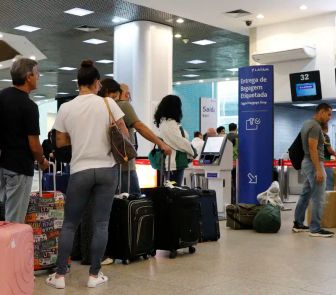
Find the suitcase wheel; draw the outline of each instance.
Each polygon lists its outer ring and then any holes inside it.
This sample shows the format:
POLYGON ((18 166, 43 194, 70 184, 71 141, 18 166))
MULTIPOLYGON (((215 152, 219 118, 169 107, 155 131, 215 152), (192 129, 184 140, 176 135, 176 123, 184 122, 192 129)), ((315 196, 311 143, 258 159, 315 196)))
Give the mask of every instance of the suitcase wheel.
POLYGON ((128 259, 124 260, 122 260, 122 264, 126 265, 130 264, 130 260, 128 259))
POLYGON ((142 256, 144 260, 148 260, 150 255, 146 254, 145 254, 142 256))
POLYGON ((153 257, 157 256, 156 255, 156 250, 154 250, 149 254, 153 257))
POLYGON ((189 253, 192 254, 196 252, 196 248, 191 246, 190 248, 189 246, 189 253))
POLYGON ((176 258, 177 256, 177 251, 175 250, 171 250, 170 253, 169 258, 172 259, 176 258))

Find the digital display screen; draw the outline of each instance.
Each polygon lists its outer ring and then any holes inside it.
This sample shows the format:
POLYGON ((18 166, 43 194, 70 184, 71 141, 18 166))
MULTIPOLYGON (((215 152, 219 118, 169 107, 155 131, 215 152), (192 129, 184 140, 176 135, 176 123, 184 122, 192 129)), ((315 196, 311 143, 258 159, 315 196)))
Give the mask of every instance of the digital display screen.
POLYGON ((322 96, 320 76, 320 72, 318 70, 314 71, 302 72, 289 74, 291 90, 292 97, 292 101, 299 101, 303 102, 306 101, 310 101, 321 100, 322 96))
POLYGON ((317 93, 316 88, 316 84, 315 82, 312 82, 308 83, 296 84, 296 94, 298 97, 307 96, 315 96, 317 93))
POLYGON ((223 143, 224 137, 208 137, 203 150, 203 153, 218 153, 222 150, 221 149, 223 143))

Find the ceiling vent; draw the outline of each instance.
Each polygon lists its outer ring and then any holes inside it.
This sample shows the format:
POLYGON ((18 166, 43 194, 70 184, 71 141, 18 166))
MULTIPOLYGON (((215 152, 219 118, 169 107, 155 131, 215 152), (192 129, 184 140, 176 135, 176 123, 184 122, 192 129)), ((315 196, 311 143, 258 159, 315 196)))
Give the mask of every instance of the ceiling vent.
POLYGON ((236 9, 238 10, 228 11, 230 12, 225 12, 225 14, 233 18, 240 18, 248 16, 249 16, 253 13, 244 10, 242 9, 236 9))
POLYGON ((100 28, 84 25, 77 27, 74 29, 86 32, 92 32, 100 30, 98 29, 100 28))

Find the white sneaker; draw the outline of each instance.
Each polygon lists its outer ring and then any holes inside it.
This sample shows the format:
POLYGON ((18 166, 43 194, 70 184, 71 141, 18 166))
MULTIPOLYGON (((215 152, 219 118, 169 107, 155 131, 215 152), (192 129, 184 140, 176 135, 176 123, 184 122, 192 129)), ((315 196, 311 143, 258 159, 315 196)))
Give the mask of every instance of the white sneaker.
POLYGON ((113 263, 113 260, 110 258, 108 257, 102 261, 101 264, 102 265, 108 265, 113 263))
POLYGON ((49 276, 46 280, 46 283, 51 286, 58 289, 64 289, 65 287, 65 280, 64 276, 62 276, 58 278, 56 278, 56 273, 54 273, 50 275, 49 276))
POLYGON ((90 275, 87 283, 87 287, 92 288, 94 288, 103 284, 107 282, 108 281, 108 277, 103 275, 102 271, 101 273, 100 271, 97 278, 93 276, 90 275))

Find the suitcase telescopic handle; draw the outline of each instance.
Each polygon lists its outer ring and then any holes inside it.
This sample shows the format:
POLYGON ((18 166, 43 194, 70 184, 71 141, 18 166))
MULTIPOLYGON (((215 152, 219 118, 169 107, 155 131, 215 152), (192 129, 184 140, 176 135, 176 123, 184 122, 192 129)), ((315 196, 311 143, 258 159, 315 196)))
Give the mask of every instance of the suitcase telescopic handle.
MULTIPOLYGON (((161 161, 160 174, 160 186, 163 186, 164 175, 165 161, 164 153, 162 151, 161 154, 161 159, 160 163, 161 161)), ((170 155, 168 156, 167 179, 170 179, 170 171, 171 173, 170 167, 171 161, 171 157, 170 155)))
MULTIPOLYGON (((128 179, 127 184, 127 192, 129 195, 130 191, 130 161, 128 161, 127 164, 127 175, 128 179)), ((123 193, 121 192, 122 180, 122 164, 119 164, 119 190, 118 188, 119 194, 123 193)))
MULTIPOLYGON (((51 165, 53 169, 52 176, 53 174, 53 180, 54 194, 56 197, 56 166, 53 162, 49 162, 49 169, 51 165)), ((40 169, 38 170, 39 174, 39 195, 42 196, 42 170, 40 169)))

